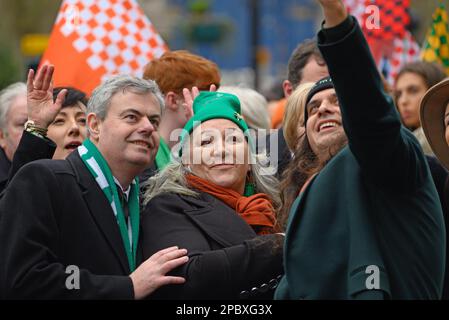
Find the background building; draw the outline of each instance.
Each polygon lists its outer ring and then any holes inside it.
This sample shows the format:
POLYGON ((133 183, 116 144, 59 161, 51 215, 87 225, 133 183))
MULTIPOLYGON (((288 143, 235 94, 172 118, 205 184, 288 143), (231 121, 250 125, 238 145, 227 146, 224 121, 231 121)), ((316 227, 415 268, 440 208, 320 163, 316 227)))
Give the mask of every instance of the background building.
MULTIPOLYGON (((321 21, 320 11, 315 0, 137 0, 171 49, 186 49, 215 61, 223 71, 223 84, 245 84, 263 90, 269 87, 278 79, 282 79, 285 75, 287 61, 291 52, 299 42, 314 36, 321 21)), ((25 71, 29 65, 36 65, 39 59, 39 52, 45 43, 41 37, 29 37, 30 34, 49 34, 55 20, 61 1, 57 0, 0 0, 0 89, 13 81, 25 79, 25 71)), ((439 1, 411 0, 413 20, 417 22, 413 32, 419 43, 424 39, 425 33, 431 22, 431 16, 439 1)), ((449 9, 449 0, 442 1, 449 9)))

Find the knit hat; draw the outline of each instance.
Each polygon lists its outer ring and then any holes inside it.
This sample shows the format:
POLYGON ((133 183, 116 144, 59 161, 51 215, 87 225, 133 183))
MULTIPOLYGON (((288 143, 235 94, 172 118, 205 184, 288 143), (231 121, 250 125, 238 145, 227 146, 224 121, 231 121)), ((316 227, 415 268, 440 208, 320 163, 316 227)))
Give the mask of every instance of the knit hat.
POLYGON ((319 92, 327 89, 334 88, 334 85, 330 76, 326 76, 328 77, 323 78, 315 83, 316 84, 312 87, 307 96, 304 111, 305 109, 304 119, 304 123, 306 123, 308 118, 308 113, 307 106, 308 104, 315 94, 319 92))
POLYGON ((233 122, 246 134, 248 130, 248 126, 241 114, 241 108, 239 99, 235 95, 221 92, 211 92, 203 91, 195 99, 193 105, 193 112, 194 114, 189 120, 184 127, 184 130, 181 137, 181 144, 180 154, 181 156, 183 146, 186 136, 190 135, 196 127, 198 125, 206 121, 213 119, 226 119, 233 122))

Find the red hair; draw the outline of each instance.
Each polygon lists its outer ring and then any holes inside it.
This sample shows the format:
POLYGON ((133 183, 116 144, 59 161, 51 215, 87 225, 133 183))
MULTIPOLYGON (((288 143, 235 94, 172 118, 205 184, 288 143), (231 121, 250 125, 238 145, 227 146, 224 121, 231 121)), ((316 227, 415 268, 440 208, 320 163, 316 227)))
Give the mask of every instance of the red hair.
POLYGON ((178 50, 176 51, 170 51, 165 53, 158 59, 153 60, 145 66, 143 77, 145 79, 150 79, 156 81, 162 93, 166 94, 171 91, 178 94, 182 94, 182 89, 187 88, 191 89, 194 85, 201 90, 209 90, 210 84, 215 84, 218 88, 220 84, 220 75, 218 66, 213 62, 200 56, 191 53, 185 50, 178 50))

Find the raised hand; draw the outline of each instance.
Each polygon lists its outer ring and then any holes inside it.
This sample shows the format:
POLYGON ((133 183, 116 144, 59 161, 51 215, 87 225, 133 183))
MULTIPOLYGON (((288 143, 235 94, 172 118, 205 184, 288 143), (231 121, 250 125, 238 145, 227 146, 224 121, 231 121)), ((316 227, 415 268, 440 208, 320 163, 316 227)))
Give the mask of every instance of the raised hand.
POLYGON ((166 276, 167 273, 179 266, 185 264, 188 260, 186 249, 179 249, 175 246, 164 249, 157 252, 140 265, 130 276, 133 283, 134 289, 135 299, 140 299, 144 298, 162 286, 170 284, 181 284, 185 282, 185 279, 181 277, 166 276))
POLYGON ((53 121, 60 110, 66 94, 68 90, 62 89, 57 97, 55 103, 53 100, 53 84, 52 79, 54 70, 54 66, 50 65, 44 65, 37 73, 37 75, 34 74, 34 70, 30 69, 28 73, 27 82, 27 101, 28 119, 34 121, 36 126, 46 129, 53 121))
MULTIPOLYGON (((199 91, 197 87, 193 86, 191 92, 189 89, 185 88, 183 90, 184 104, 186 119, 190 119, 193 115, 193 102, 195 98, 199 95, 199 91)), ((210 92, 214 92, 218 89, 217 88, 215 84, 211 84, 209 90, 210 92)))
POLYGON ((321 7, 324 15, 325 22, 324 27, 327 28, 335 27, 336 26, 345 20, 348 14, 342 0, 317 0, 321 7))

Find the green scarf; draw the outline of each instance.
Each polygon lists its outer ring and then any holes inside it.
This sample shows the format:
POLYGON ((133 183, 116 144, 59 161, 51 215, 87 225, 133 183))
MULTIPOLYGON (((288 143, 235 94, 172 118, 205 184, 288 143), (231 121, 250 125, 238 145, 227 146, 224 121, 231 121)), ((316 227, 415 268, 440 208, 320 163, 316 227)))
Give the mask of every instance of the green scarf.
POLYGON ((171 159, 171 152, 169 147, 166 143, 162 138, 160 138, 158 151, 156 155, 155 160, 156 166, 158 170, 162 170, 166 165, 170 163, 171 159))
POLYGON ((126 224, 124 215, 114 178, 110 169, 105 159, 95 145, 87 138, 78 148, 78 152, 83 162, 93 176, 108 200, 117 219, 121 235, 126 252, 131 273, 136 269, 136 256, 139 231, 140 210, 139 207, 139 185, 138 178, 135 178, 132 183, 128 201, 130 221, 130 229, 126 224))

